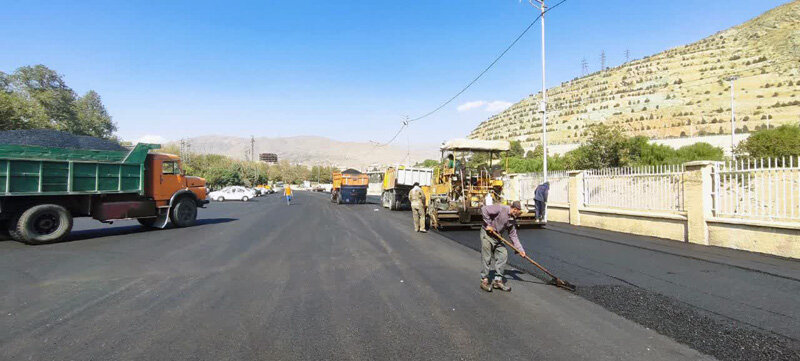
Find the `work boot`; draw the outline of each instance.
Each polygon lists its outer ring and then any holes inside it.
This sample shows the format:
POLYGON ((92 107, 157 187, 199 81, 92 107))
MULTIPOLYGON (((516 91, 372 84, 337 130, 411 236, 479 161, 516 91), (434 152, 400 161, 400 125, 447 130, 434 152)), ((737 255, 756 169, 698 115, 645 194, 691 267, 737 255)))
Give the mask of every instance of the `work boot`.
POLYGON ((504 284, 505 283, 501 280, 494 280, 492 283, 492 288, 501 290, 506 292, 510 292, 511 291, 511 287, 508 286, 504 284))
POLYGON ((481 289, 482 289, 487 292, 492 292, 492 288, 489 282, 488 278, 483 278, 480 285, 481 289))

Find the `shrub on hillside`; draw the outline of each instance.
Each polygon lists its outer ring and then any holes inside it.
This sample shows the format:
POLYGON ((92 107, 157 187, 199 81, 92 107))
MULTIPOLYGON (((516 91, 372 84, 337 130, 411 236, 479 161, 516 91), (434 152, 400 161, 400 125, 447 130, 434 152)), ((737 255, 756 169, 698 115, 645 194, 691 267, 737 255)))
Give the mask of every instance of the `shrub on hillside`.
POLYGON ((747 155, 758 158, 765 157, 777 157, 800 156, 800 126, 796 125, 783 125, 777 128, 767 129, 765 127, 751 134, 751 136, 740 144, 737 148, 737 152, 741 155, 747 155))

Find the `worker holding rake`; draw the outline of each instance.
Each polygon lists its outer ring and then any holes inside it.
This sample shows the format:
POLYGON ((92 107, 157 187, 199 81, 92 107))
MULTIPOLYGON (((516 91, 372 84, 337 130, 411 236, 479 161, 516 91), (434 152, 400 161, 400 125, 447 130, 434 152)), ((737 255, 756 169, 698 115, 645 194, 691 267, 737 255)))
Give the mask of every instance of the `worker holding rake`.
POLYGON ((483 226, 480 231, 482 264, 483 268, 481 272, 481 289, 488 292, 497 289, 508 292, 512 289, 503 282, 504 274, 504 269, 508 259, 508 250, 501 240, 497 239, 494 234, 500 234, 507 232, 515 247, 523 258, 527 256, 518 238, 514 217, 520 216, 522 212, 520 202, 514 201, 510 207, 500 204, 483 206, 481 210, 483 219, 483 226), (494 268, 494 279, 490 285, 489 276, 492 268, 494 268), (494 266, 492 267, 492 258, 494 258, 494 266))

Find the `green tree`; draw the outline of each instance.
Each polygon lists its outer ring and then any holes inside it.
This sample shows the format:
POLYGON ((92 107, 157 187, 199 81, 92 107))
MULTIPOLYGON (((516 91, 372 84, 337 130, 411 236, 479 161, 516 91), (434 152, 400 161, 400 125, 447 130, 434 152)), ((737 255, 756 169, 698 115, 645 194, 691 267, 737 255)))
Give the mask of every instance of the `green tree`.
POLYGON ((587 143, 568 153, 569 159, 568 163, 575 169, 591 169, 626 166, 629 162, 629 153, 628 140, 624 135, 619 128, 606 126, 601 124, 592 128, 591 133, 587 143))
POLYGON ((796 125, 782 125, 781 127, 760 130, 753 133, 737 147, 737 153, 757 158, 768 157, 779 157, 800 156, 800 126, 796 125))
POLYGON ((528 151, 525 155, 525 158, 540 158, 542 157, 544 153, 543 146, 541 145, 537 145, 532 151, 528 151))
POLYGON ((10 77, 10 85, 13 91, 33 102, 28 106, 39 108, 29 113, 34 116, 31 120, 32 125, 43 126, 54 129, 67 131, 76 127, 77 115, 74 106, 77 97, 73 90, 67 86, 61 75, 43 65, 24 66, 17 69, 10 77))
POLYGON ((106 138, 110 138, 117 129, 101 100, 100 95, 91 89, 82 97, 75 102, 75 107, 77 115, 77 122, 73 123, 73 129, 68 129, 68 131, 78 134, 83 134, 106 138))
POLYGON ((677 157, 681 163, 698 160, 703 160, 722 161, 724 158, 724 150, 705 142, 699 142, 691 145, 681 147, 676 151, 677 157))
POLYGON ((436 160, 431 159, 427 159, 423 161, 415 164, 415 167, 432 168, 439 166, 440 162, 436 160))
POLYGON ((521 158, 523 157, 525 152, 523 147, 522 146, 520 141, 510 141, 510 149, 508 152, 508 156, 511 157, 517 157, 521 158))
POLYGON ((82 97, 78 97, 72 89, 67 86, 61 75, 43 65, 36 65, 17 68, 11 75, 0 72, 0 130, 33 129, 54 129, 81 135, 87 135, 111 139, 116 128, 96 92, 90 91, 82 97))

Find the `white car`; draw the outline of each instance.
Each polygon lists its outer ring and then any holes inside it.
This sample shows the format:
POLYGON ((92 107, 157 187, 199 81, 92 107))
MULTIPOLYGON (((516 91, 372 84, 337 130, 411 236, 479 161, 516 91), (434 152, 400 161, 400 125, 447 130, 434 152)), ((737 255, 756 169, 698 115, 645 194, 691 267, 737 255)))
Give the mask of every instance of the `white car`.
POLYGON ((222 189, 222 190, 211 192, 207 195, 209 199, 222 202, 226 200, 236 200, 247 201, 256 197, 254 192, 244 187, 238 186, 230 186, 222 189))

